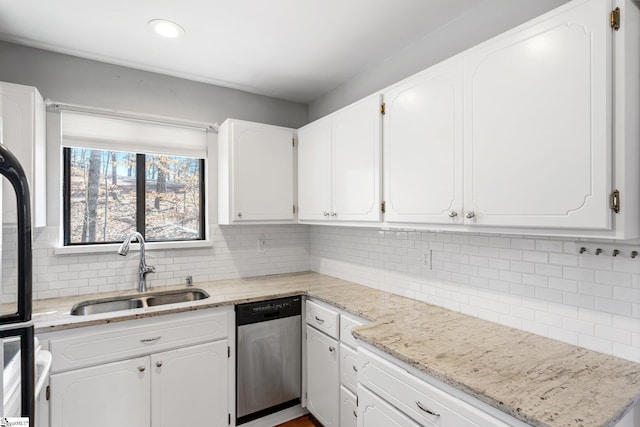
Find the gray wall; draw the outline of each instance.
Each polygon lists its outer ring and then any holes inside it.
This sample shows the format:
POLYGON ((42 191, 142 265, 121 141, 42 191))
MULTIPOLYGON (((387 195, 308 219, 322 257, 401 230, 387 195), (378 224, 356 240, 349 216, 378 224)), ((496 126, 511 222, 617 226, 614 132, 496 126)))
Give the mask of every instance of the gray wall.
MULTIPOLYGON (((38 49, 0 42, 0 81, 36 86, 44 97, 55 101, 80 105, 167 116, 211 123, 222 123, 227 117, 296 128, 308 122, 308 109, 306 105, 168 76, 94 61, 38 49)), ((59 140, 59 119, 57 113, 47 113, 47 226, 57 226, 60 222, 61 179, 59 140)), ((208 187, 210 211, 209 224, 217 224, 217 157, 215 153, 209 155, 208 172, 208 187)))
POLYGON ((481 0, 475 8, 421 38, 384 61, 374 65, 367 70, 314 101, 309 105, 309 115, 310 121, 317 119, 353 102, 454 55, 565 3, 570 0, 481 0))
POLYGON ((36 86, 45 98, 50 98, 55 101, 105 108, 162 115, 199 121, 221 123, 228 117, 297 128, 306 123, 308 118, 306 105, 173 77, 104 63, 38 49, 0 42, 0 81, 36 86))

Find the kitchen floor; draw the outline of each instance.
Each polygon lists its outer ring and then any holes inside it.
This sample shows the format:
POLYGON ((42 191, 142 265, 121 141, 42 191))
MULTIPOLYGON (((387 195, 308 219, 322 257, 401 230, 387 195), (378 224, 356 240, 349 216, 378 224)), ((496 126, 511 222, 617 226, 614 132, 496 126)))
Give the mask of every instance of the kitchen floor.
POLYGON ((305 415, 307 416, 300 417, 275 427, 323 427, 312 415, 305 415))

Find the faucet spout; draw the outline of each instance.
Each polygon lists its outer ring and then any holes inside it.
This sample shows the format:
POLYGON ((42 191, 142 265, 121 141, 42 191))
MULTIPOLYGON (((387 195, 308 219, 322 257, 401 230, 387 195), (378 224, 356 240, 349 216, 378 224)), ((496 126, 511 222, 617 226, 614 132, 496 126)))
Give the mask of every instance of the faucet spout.
POLYGON ((128 254, 132 240, 135 239, 140 243, 140 260, 138 272, 139 274, 139 281, 138 288, 139 292, 146 292, 147 288, 146 278, 146 274, 155 272, 155 267, 146 264, 145 251, 145 241, 142 235, 137 230, 128 235, 123 242, 118 251, 118 255, 125 256, 128 254))

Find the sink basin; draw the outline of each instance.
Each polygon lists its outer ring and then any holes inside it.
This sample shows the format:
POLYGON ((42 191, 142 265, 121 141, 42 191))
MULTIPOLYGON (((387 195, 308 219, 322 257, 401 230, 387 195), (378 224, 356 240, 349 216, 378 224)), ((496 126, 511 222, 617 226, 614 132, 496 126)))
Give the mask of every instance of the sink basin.
POLYGON ((162 293, 158 293, 148 297, 146 301, 148 306, 153 306, 200 300, 208 298, 209 296, 204 290, 192 290, 186 291, 180 290, 178 291, 170 291, 162 293))
POLYGON ((200 289, 179 289, 181 290, 168 291, 119 297, 114 297, 84 301, 73 306, 70 313, 72 315, 86 315, 119 311, 146 307, 150 307, 176 303, 195 301, 209 298, 208 293, 200 289))

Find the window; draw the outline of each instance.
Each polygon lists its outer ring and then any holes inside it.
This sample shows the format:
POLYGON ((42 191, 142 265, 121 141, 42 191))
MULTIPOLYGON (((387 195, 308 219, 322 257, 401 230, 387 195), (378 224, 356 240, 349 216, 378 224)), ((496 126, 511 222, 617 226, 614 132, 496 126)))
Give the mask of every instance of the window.
POLYGON ((121 242, 131 232, 140 231, 148 242, 205 240, 205 198, 204 177, 206 138, 203 143, 204 151, 188 138, 205 132, 193 133, 194 129, 183 129, 173 126, 108 117, 65 113, 62 117, 64 226, 63 233, 65 246, 121 242), (187 143, 182 143, 186 135, 187 143))

